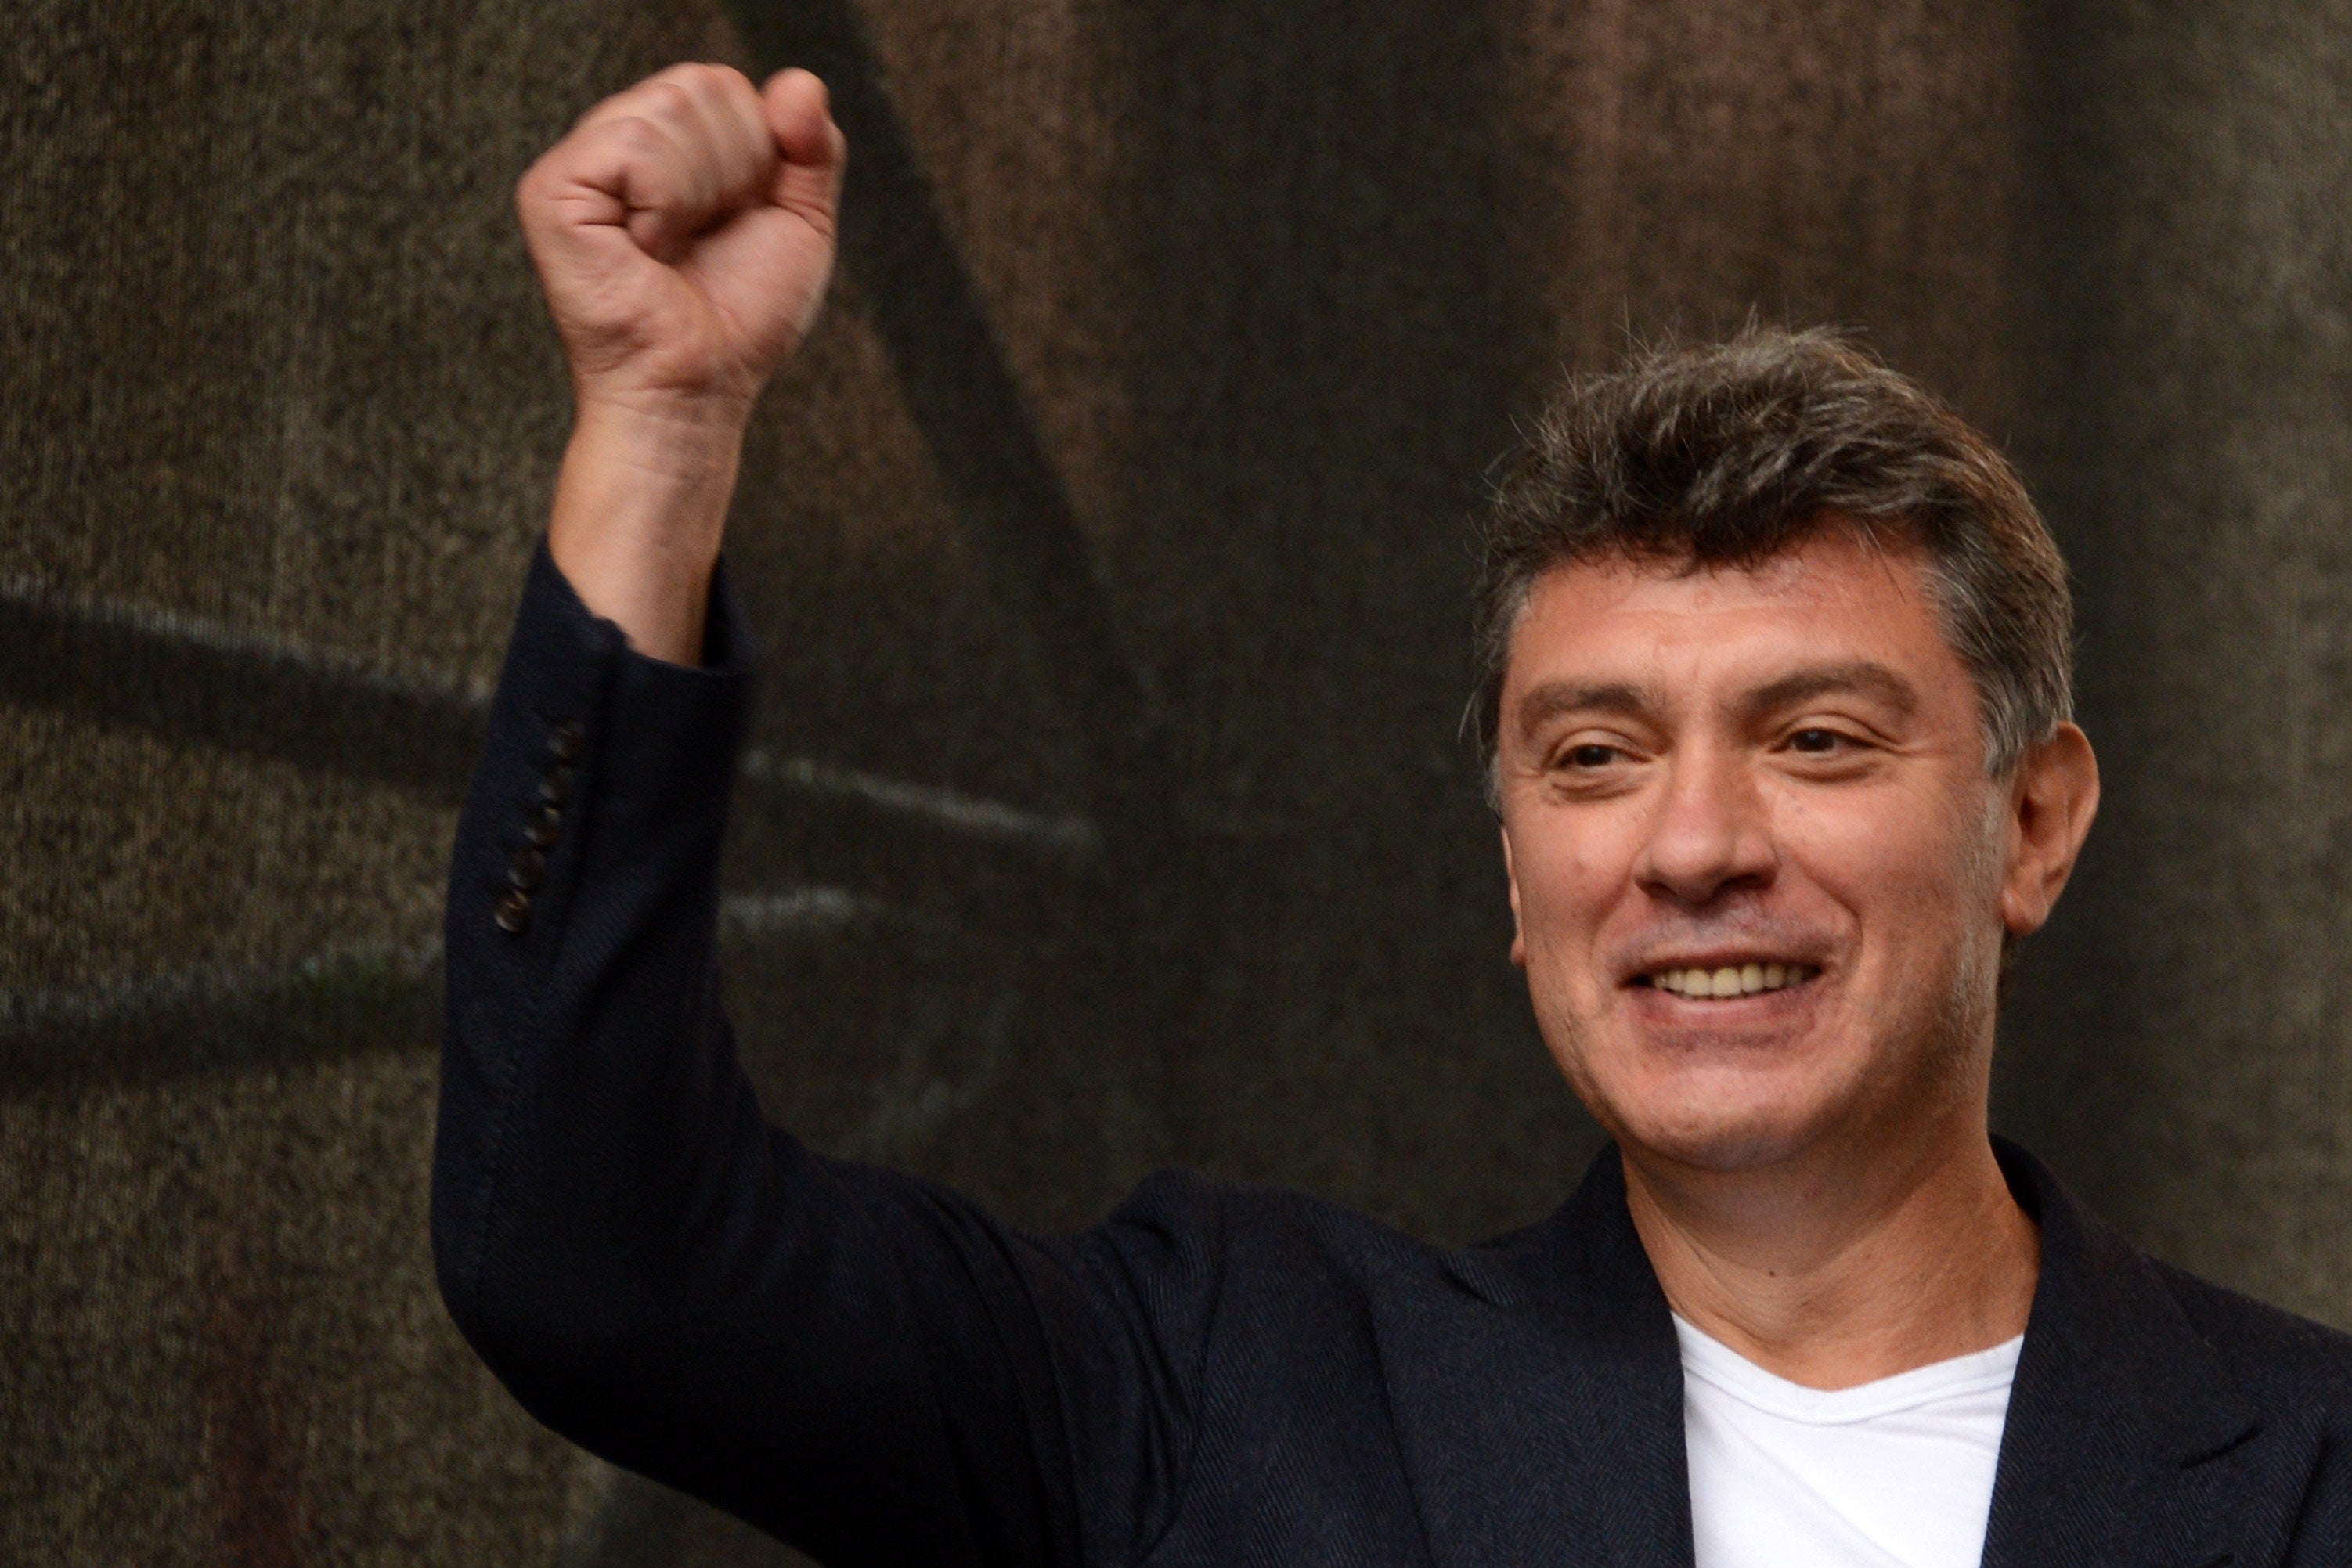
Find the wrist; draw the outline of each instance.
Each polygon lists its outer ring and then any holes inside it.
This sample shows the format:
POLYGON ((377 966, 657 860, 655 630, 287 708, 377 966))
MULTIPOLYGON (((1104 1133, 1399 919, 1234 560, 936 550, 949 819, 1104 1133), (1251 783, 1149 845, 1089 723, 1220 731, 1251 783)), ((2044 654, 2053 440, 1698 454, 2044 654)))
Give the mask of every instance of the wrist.
POLYGON ((592 612, 618 624, 634 647, 650 656, 687 664, 698 663, 709 588, 740 463, 741 424, 697 410, 625 407, 583 401, 558 481, 548 540, 557 565, 592 612))
POLYGON ((734 398, 676 394, 582 392, 575 399, 573 425, 566 462, 581 455, 593 461, 619 465, 681 487, 689 487, 719 474, 731 480, 748 425, 752 405, 734 398))

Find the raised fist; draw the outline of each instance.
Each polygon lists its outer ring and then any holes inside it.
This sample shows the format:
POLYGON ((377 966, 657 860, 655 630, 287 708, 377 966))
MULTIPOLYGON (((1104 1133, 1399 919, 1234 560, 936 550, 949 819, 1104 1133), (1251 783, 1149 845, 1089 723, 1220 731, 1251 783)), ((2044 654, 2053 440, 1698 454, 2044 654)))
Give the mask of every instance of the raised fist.
POLYGON ((520 180, 516 201, 533 261, 568 356, 582 410, 606 406, 660 416, 743 420, 766 381, 807 333, 819 308, 833 264, 845 142, 828 112, 825 87, 806 70, 782 70, 757 90, 741 72, 723 65, 687 64, 670 68, 597 105, 520 180))

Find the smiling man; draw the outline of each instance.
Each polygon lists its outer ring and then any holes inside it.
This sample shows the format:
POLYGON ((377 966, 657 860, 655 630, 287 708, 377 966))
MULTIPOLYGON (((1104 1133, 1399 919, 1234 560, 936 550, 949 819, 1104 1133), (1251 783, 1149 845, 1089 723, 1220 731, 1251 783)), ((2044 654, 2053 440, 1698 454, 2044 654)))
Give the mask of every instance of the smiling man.
POLYGON ((2082 1210, 2032 1156, 1989 1136, 1987 1103, 2001 972, 2012 946, 2046 921, 2092 822, 2099 787, 2090 745, 2069 719, 2071 621, 2063 564, 2015 475, 1986 441, 1915 385, 1832 337, 1760 330, 1567 384, 1499 488, 1477 611, 1478 715, 1524 967, 1543 1040, 1613 1142, 1548 1221, 1487 1245, 1441 1251, 1307 1197, 1160 1176, 1094 1230, 1035 1238, 903 1175, 819 1158, 759 1116, 716 997, 716 854, 747 701, 748 632, 715 574, 744 420, 823 297, 844 151, 814 78, 682 66, 599 106, 522 181, 519 206, 573 372, 580 413, 457 843, 448 907, 448 1019, 434 1203, 436 1258, 452 1315, 526 1406, 581 1444, 733 1511, 833 1564, 1651 1564, 1730 1568, 2352 1563, 2352 1344, 2149 1260, 2082 1210))
POLYGON ((1832 338, 1757 332, 1717 349, 1652 356, 1568 388, 1500 492, 1483 597, 1481 713, 1519 932, 1513 946, 1555 1059, 1615 1141, 1631 1221, 1672 1312, 1685 1364, 1686 1448, 1699 1563, 1974 1564, 1983 1547, 2010 1387, 2040 1273, 2040 1238, 1988 1141, 1987 1109, 1999 976, 2009 946, 2044 921, 2089 827, 2098 789, 2090 746, 2068 719, 2069 619, 2063 568, 2021 486, 1983 440, 1909 383, 1832 338))

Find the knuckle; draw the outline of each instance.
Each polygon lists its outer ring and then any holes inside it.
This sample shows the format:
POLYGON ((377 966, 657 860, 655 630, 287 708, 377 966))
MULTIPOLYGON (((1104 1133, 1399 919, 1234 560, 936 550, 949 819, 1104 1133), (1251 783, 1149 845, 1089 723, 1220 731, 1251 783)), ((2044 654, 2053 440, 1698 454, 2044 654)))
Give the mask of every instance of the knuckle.
POLYGON ((657 157, 666 148, 666 141, 658 128, 644 116, 631 115, 609 121, 604 129, 607 136, 625 156, 646 158, 657 157))

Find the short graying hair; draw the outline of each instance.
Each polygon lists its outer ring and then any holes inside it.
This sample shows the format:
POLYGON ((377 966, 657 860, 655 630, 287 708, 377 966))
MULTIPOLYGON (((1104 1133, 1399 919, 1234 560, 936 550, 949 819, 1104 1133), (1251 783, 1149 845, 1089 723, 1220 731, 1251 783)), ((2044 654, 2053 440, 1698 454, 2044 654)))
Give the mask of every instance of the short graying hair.
POLYGON ((1949 407, 1838 332, 1753 327, 1717 345, 1639 350, 1615 372, 1570 377, 1549 403, 1497 484, 1487 517, 1474 619, 1475 684, 1471 706, 1494 801, 1502 691, 1515 625, 1536 580, 1554 567, 1615 558, 1706 568, 1758 566, 1824 526, 1853 526, 1874 541, 1922 549, 1948 639, 1971 674, 1980 700, 1989 773, 2000 779, 2072 714, 2073 613, 2064 562, 2015 470, 1990 443, 1949 407))

